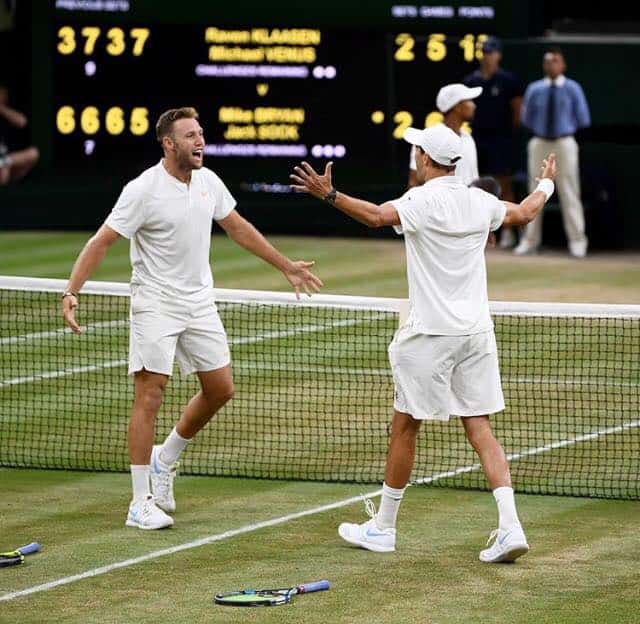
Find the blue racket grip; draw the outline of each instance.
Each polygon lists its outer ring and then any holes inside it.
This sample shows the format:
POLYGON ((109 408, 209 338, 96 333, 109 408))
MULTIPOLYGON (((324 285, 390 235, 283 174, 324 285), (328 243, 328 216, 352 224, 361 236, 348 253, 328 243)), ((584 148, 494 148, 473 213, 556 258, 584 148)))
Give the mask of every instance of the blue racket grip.
POLYGON ((328 580, 322 580, 301 585, 297 588, 299 593, 308 593, 330 589, 330 584, 328 580))
POLYGON ((16 550, 24 555, 32 554, 38 552, 40 549, 40 544, 36 542, 33 542, 29 544, 21 547, 16 550))

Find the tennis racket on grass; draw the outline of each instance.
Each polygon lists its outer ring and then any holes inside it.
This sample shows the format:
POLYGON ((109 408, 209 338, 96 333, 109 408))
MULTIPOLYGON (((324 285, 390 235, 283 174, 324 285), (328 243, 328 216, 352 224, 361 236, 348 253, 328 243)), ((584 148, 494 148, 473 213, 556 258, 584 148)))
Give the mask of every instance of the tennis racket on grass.
POLYGON ((7 567, 23 563, 25 555, 36 553, 40 550, 40 544, 36 542, 33 542, 29 544, 18 548, 14 550, 0 553, 0 567, 7 567))
POLYGON ((294 595, 326 590, 330 589, 330 583, 326 580, 322 580, 288 588, 254 590, 249 589, 219 594, 215 594, 214 601, 217 604, 229 606, 277 606, 290 603, 294 595))

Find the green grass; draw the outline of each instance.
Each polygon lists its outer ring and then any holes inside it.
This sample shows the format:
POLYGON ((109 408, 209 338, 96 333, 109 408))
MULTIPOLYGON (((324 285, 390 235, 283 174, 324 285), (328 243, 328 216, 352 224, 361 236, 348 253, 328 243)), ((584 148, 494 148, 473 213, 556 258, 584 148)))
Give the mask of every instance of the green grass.
MULTIPOLYGON (((401 510, 397 553, 378 555, 344 546, 335 533, 338 522, 364 518, 360 504, 315 514, 17 599, 0 608, 1 622, 335 622, 339 623, 454 622, 637 622, 638 501, 519 495, 519 508, 533 551, 515 565, 485 566, 476 557, 495 521, 495 503, 487 492, 417 486, 409 490, 401 510), (334 585, 330 592, 298 597, 292 605, 275 609, 233 611, 212 605, 214 592, 249 586, 288 585, 327 577, 334 585)), ((396 320, 377 323, 378 341, 373 345, 358 339, 358 330, 377 326, 373 321, 289 337, 272 344, 236 344, 233 349, 237 395, 183 458, 185 473, 260 474, 286 479, 295 475, 336 480, 349 473, 361 479, 378 479, 383 467, 392 387, 387 372, 386 346, 396 320), (354 378, 354 367, 381 372, 354 378)), ((128 474, 0 468, 6 499, 0 510, 0 551, 37 539, 44 549, 20 567, 0 571, 0 596, 165 548, 348 498, 376 487, 328 483, 180 476, 175 528, 149 533, 123 527, 130 487, 128 474)), ((508 411, 494 421, 507 450, 516 452, 638 419, 638 335, 620 325, 566 323, 540 322, 533 332, 530 324, 498 334, 508 411)), ((0 386, 0 462, 4 464, 118 470, 126 468, 126 429, 132 389, 121 366, 66 377, 0 386)), ((495 250, 488 255, 490 294, 496 299, 640 302, 640 263, 637 255, 594 255, 582 263, 557 254, 517 259, 495 250)), ((638 496, 640 437, 636 427, 516 459, 511 463, 517 488, 536 492, 594 493, 609 496, 638 496)), ((327 292, 406 297, 403 247, 399 241, 277 238, 272 240, 289 256, 315 260, 327 292)), ((79 366, 91 354, 98 362, 126 360, 126 330, 90 331, 77 341, 73 336, 3 344, 0 353, 0 381, 79 366)), ((0 273, 65 279, 87 233, 0 233, 0 273)), ((212 260, 217 287, 286 290, 287 285, 278 273, 222 237, 214 237, 212 260)), ((456 422, 423 427, 415 478, 475 463, 456 422)), ((36 301, 4 300, 0 310, 0 338, 61 327, 57 297, 48 295, 36 301), (16 319, 27 319, 32 324, 15 326, 16 319)), ((129 278, 128 247, 123 240, 112 249, 94 279, 125 281, 129 278)), ((194 386, 174 379, 158 428, 158 437, 167 432, 194 386)), ((126 301, 117 309, 96 308, 93 296, 81 298, 84 323, 126 319, 126 301)), ((296 323, 310 326, 319 321, 298 311, 279 318, 262 312, 261 331, 286 331, 296 323)), ((437 483, 485 487, 479 470, 437 483)), ((231 339, 256 334, 251 324, 227 322, 231 339)))
MULTIPOLYGON (((335 527, 342 521, 358 521, 364 516, 360 503, 327 511, 118 570, 17 599, 2 607, 2 622, 24 623, 224 622, 369 623, 457 622, 552 623, 634 622, 637 614, 637 503, 554 497, 519 496, 519 508, 533 551, 513 565, 487 566, 476 559, 494 522, 495 506, 489 493, 411 487, 401 508, 397 553, 380 555, 352 548, 340 542, 335 527), (214 593, 249 586, 289 585, 327 577, 333 585, 329 592, 298 597, 292 605, 279 608, 235 611, 211 604, 214 593)), ((0 593, 4 593, 38 585, 176 545, 357 495, 361 488, 343 485, 186 477, 179 480, 176 526, 161 532, 136 532, 123 526, 129 484, 127 475, 1 470, 0 475, 5 486, 2 547, 37 539, 43 544, 42 553, 29 557, 23 567, 1 570, 0 593)))
MULTIPOLYGON (((580 262, 558 252, 529 257, 515 258, 511 253, 495 249, 487 253, 489 292, 491 299, 514 301, 554 301, 616 303, 640 303, 640 254, 628 253, 611 254, 595 253, 580 262)), ((325 283, 325 292, 375 296, 406 297, 407 291, 405 269, 404 248, 400 239, 385 240, 293 237, 268 237, 280 249, 292 258, 317 260, 315 270, 325 283)), ((76 256, 91 233, 0 232, 0 274, 67 279, 76 256)), ((237 246, 225 236, 215 235, 212 246, 212 267, 217 287, 285 291, 289 286, 277 271, 237 246)), ((114 281, 129 281, 130 271, 127 242, 121 239, 110 251, 92 279, 114 281)))

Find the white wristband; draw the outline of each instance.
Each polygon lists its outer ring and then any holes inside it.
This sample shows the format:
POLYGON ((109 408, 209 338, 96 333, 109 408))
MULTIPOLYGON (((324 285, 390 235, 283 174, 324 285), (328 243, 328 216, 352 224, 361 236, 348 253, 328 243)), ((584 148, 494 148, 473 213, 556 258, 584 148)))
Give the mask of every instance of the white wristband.
POLYGON ((536 191, 540 191, 544 193, 546 197, 545 201, 548 201, 551 196, 553 195, 555 187, 553 180, 549 178, 542 178, 539 182, 537 186, 534 190, 536 191))

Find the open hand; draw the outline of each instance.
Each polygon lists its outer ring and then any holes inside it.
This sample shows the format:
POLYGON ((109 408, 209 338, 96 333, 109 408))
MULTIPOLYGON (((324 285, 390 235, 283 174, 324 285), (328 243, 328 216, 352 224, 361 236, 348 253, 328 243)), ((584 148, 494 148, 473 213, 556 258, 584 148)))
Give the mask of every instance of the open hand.
POLYGON ((554 180, 557 174, 556 169, 556 157, 554 153, 550 153, 543 161, 541 168, 541 172, 540 177, 536 180, 538 181, 543 178, 548 178, 554 180))
POLYGON ((333 189, 332 178, 332 162, 327 163, 325 168, 324 175, 319 175, 307 162, 303 161, 300 166, 294 167, 295 174, 291 174, 290 177, 296 184, 290 184, 291 188, 297 191, 308 193, 319 199, 323 199, 333 189))
POLYGON ((320 288, 325 284, 308 269, 316 263, 313 261, 292 261, 289 267, 284 271, 284 275, 294 288, 297 298, 300 299, 300 290, 302 289, 306 292, 308 296, 312 296, 312 291, 319 292, 320 288))

